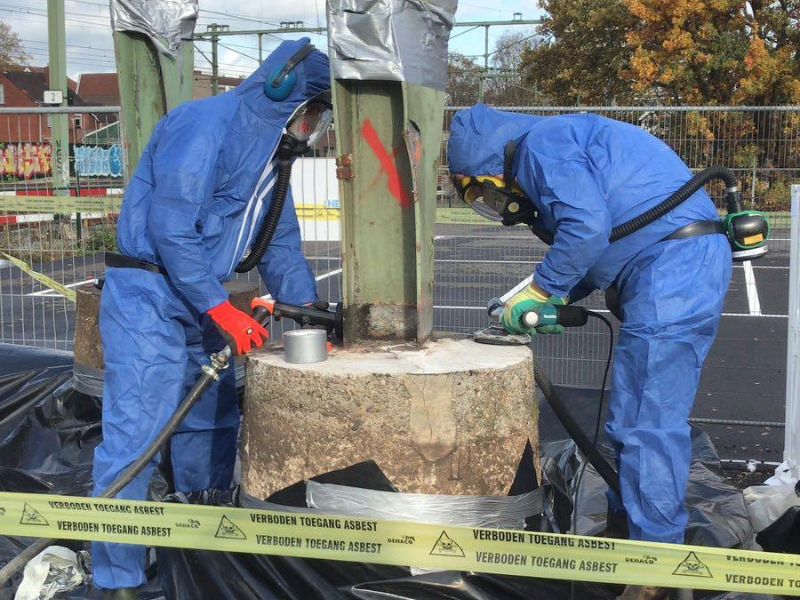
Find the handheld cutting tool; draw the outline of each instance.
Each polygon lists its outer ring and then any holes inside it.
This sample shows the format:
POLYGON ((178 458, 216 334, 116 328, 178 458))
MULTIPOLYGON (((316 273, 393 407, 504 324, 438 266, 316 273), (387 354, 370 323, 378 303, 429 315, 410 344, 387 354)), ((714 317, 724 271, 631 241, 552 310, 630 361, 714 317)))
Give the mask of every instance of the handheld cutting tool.
MULTIPOLYGON (((585 308, 578 306, 545 305, 540 310, 528 311, 521 316, 521 322, 525 327, 532 328, 539 326, 558 324, 567 327, 583 326, 587 323, 589 313, 585 308)), ((489 327, 478 331, 474 335, 474 340, 479 343, 494 345, 528 345, 531 341, 531 336, 527 334, 516 334, 508 332, 499 322, 505 306, 504 302, 498 298, 492 298, 487 305, 487 311, 489 318, 489 327)))

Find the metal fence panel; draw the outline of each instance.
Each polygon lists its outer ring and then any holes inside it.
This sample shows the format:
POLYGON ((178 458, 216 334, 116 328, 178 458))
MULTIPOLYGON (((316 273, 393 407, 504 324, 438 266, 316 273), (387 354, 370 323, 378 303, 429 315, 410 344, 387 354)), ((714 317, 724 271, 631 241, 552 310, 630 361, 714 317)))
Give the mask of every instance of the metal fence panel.
POLYGON ((108 127, 118 120, 118 108, 101 107, 94 109, 68 109, 70 146, 70 185, 59 190, 54 187, 51 136, 51 115, 64 111, 60 109, 0 109, 0 319, 0 341, 66 350, 71 349, 74 332, 74 303, 51 289, 26 270, 43 273, 70 290, 103 274, 103 265, 97 256, 115 247, 115 226, 123 191, 121 146, 118 131, 112 134, 108 127), (19 269, 17 261, 27 266, 19 269))

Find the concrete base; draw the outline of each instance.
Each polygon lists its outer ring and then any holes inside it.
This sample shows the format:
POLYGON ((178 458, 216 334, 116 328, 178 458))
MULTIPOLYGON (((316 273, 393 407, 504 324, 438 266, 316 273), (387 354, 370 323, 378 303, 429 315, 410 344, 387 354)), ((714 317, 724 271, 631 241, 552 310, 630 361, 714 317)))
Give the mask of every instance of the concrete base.
MULTIPOLYGON (((537 412, 530 350, 525 347, 483 346, 469 340, 444 339, 428 343, 424 349, 404 345, 375 351, 334 349, 326 362, 309 365, 286 364, 281 349, 253 352, 248 359, 242 463, 243 487, 251 495, 263 498, 295 482, 366 460, 374 460, 399 490, 408 493, 504 495, 508 492, 528 439, 537 448, 537 412)), ((538 455, 534 462, 539 472, 538 455)))

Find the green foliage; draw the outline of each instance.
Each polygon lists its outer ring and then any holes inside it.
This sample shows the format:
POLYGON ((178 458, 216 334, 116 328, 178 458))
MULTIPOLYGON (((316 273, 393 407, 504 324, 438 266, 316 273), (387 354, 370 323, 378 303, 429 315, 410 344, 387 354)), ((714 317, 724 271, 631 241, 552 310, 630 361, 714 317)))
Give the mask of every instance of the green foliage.
POLYGON ((0 71, 4 71, 12 67, 24 66, 30 60, 30 56, 25 51, 22 46, 19 37, 6 22, 0 21, 0 71))
POLYGON ((110 251, 111 252, 116 251, 117 247, 116 242, 116 230, 112 227, 103 226, 94 228, 91 233, 91 237, 87 240, 85 253, 90 254, 90 253, 110 251))
POLYGON ((567 105, 582 104, 606 104, 631 95, 630 85, 618 75, 629 67, 630 49, 625 46, 625 35, 634 25, 634 18, 619 0, 540 0, 540 4, 548 13, 540 30, 544 39, 543 43, 523 53, 521 66, 528 87, 535 86, 554 103, 567 105))
POLYGON ((529 84, 535 83, 550 95, 553 103, 582 104, 630 103, 646 100, 677 104, 722 104, 733 103, 758 105, 800 103, 800 0, 700 0, 540 0, 540 4, 548 13, 543 28, 547 43, 524 53, 522 68, 529 84))

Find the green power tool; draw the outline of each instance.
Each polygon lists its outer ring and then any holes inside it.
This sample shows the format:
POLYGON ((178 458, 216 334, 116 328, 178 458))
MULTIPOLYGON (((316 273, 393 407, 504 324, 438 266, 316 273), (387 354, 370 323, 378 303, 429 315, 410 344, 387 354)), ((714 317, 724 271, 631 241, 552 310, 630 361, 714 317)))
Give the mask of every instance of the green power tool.
MULTIPOLYGON (((588 318, 588 312, 584 307, 565 305, 544 305, 538 310, 527 311, 520 316, 520 323, 528 328, 534 328, 540 326, 557 324, 566 327, 577 327, 586 325, 588 318)), ((498 298, 492 298, 487 305, 487 311, 490 323, 488 328, 479 331, 474 334, 474 340, 479 343, 494 345, 528 345, 531 341, 531 336, 527 334, 516 334, 508 332, 499 322, 505 306, 504 301, 498 298)))
POLYGON ((734 262, 739 262, 761 258, 767 254, 768 250, 767 243, 770 233, 770 227, 767 217, 763 212, 752 210, 744 210, 741 195, 737 187, 727 189, 727 214, 723 220, 726 232, 731 248, 734 262))

